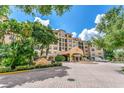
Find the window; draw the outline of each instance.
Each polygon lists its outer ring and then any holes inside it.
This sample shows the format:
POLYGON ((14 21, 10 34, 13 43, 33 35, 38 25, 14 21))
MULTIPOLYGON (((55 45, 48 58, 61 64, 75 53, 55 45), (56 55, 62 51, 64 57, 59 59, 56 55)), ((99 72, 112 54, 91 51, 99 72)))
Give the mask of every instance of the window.
POLYGON ((62 35, 62 37, 65 37, 65 35, 62 35))
POLYGON ((57 50, 57 47, 54 47, 54 50, 57 50))
POLYGON ((102 50, 99 48, 97 48, 97 50, 102 50))
POLYGON ((59 43, 59 46, 61 46, 61 43, 59 43))
POLYGON ((56 54, 58 52, 53 52, 56 54))
POLYGON ((75 47, 75 45, 72 46, 75 47))
POLYGON ((65 39, 65 42, 67 42, 67 39, 65 39))
POLYGON ((92 49, 92 51, 95 51, 95 49, 92 49))
POLYGON ((60 43, 61 42, 61 38, 59 38, 60 43))
POLYGON ((70 47, 73 45, 69 44, 70 47))
POLYGON ((92 56, 95 56, 95 54, 92 54, 92 56))
POLYGON ((61 47, 59 47, 59 51, 61 51, 61 47))
POLYGON ((62 43, 63 42, 66 40, 62 39, 62 43))
POLYGON ((72 40, 69 40, 69 42, 72 42, 72 40))
POLYGON ((61 45, 64 46, 64 43, 61 45))

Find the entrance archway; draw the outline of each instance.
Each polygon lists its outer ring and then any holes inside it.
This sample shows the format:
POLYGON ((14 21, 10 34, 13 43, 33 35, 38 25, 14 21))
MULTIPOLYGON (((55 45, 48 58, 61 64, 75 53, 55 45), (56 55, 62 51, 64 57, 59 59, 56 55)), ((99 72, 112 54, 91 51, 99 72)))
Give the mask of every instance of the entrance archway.
POLYGON ((82 55, 78 53, 74 53, 72 56, 73 61, 76 62, 82 61, 82 55))
POLYGON ((62 55, 66 57, 66 61, 74 62, 78 62, 83 60, 84 53, 83 52, 79 47, 76 47, 72 48, 72 49, 68 51, 64 51, 60 53, 62 55))

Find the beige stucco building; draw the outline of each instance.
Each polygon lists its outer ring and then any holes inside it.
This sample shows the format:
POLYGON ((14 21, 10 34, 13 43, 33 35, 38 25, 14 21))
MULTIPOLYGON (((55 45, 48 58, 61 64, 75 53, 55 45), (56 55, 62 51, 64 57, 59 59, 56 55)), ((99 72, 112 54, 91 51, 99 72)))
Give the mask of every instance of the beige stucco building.
MULTIPOLYGON (((86 41, 82 41, 82 40, 78 38, 74 38, 73 39, 72 34, 67 33, 63 30, 59 29, 61 30, 54 30, 54 32, 56 35, 58 39, 59 39, 57 44, 54 44, 50 45, 49 53, 48 55, 50 59, 53 58, 57 55, 62 55, 66 57, 66 61, 74 61, 89 60, 96 60, 96 58, 104 58, 104 55, 103 50, 98 48, 92 44, 92 45, 90 44, 86 41)), ((44 51, 44 57, 45 55, 45 49, 44 51)))
POLYGON ((104 52, 103 49, 101 49, 96 46, 92 44, 90 48, 90 56, 92 60, 99 60, 97 59, 102 58, 103 60, 104 56, 104 52))

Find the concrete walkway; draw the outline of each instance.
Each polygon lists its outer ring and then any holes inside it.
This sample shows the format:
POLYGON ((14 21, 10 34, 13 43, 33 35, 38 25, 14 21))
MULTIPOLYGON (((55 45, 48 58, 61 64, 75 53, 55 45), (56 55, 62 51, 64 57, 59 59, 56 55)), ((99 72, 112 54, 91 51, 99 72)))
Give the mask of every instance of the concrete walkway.
POLYGON ((11 75, 8 75, 0 76, 0 87, 16 87, 21 88, 19 87, 28 88, 114 88, 118 87, 119 88, 123 87, 124 89, 124 74, 122 74, 121 69, 124 65, 124 64, 103 63, 95 64, 89 64, 71 63, 63 63, 64 66, 62 67, 43 69, 39 71, 35 70, 30 72, 23 73, 11 75))

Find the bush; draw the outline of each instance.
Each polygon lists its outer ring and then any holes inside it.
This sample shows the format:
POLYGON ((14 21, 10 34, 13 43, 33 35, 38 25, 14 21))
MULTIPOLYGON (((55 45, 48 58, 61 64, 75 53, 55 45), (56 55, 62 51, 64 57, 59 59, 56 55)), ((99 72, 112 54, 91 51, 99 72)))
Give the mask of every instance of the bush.
POLYGON ((62 66, 62 63, 56 63, 58 62, 54 63, 53 62, 53 66, 62 66))
POLYGON ((36 65, 35 68, 45 68, 50 66, 48 65, 44 65, 38 64, 40 65, 36 65))
POLYGON ((12 72, 11 67, 3 67, 5 68, 0 68, 0 73, 11 72, 11 70, 12 72))
POLYGON ((122 67, 122 71, 124 71, 124 67, 122 67))
POLYGON ((0 48, 0 52, 1 54, 0 56, 2 56, 2 58, 0 57, 2 67, 3 66, 11 66, 12 69, 15 69, 16 66, 24 65, 28 65, 32 63, 33 60, 32 60, 34 56, 34 50, 32 44, 32 42, 28 39, 25 40, 21 42, 16 41, 18 42, 13 42, 5 47, 0 48))
POLYGON ((13 59, 11 58, 4 58, 1 63, 2 66, 11 66, 12 62, 13 59))
POLYGON ((27 65, 23 66, 16 66, 15 71, 27 70, 34 69, 36 67, 32 65, 31 66, 27 65))
POLYGON ((106 59, 110 61, 112 61, 113 57, 107 57, 106 59))
POLYGON ((28 70, 38 68, 44 68, 57 66, 62 66, 62 63, 52 63, 54 64, 49 64, 45 65, 47 64, 41 65, 33 65, 29 66, 31 65, 21 66, 17 66, 15 69, 15 71, 28 70))
POLYGON ((4 67, 0 68, 0 73, 10 72, 15 71, 29 70, 37 68, 45 68, 58 66, 62 66, 62 63, 58 62, 60 63, 57 62, 52 64, 49 64, 45 65, 47 64, 41 65, 31 65, 19 66, 15 66, 17 67, 13 70, 12 71, 11 67, 4 67))
POLYGON ((62 63, 60 63, 56 62, 56 63, 44 65, 36 65, 35 68, 44 68, 57 66, 62 66, 62 63))
POLYGON ((55 61, 60 62, 65 61, 65 57, 61 55, 57 55, 55 58, 55 61))

